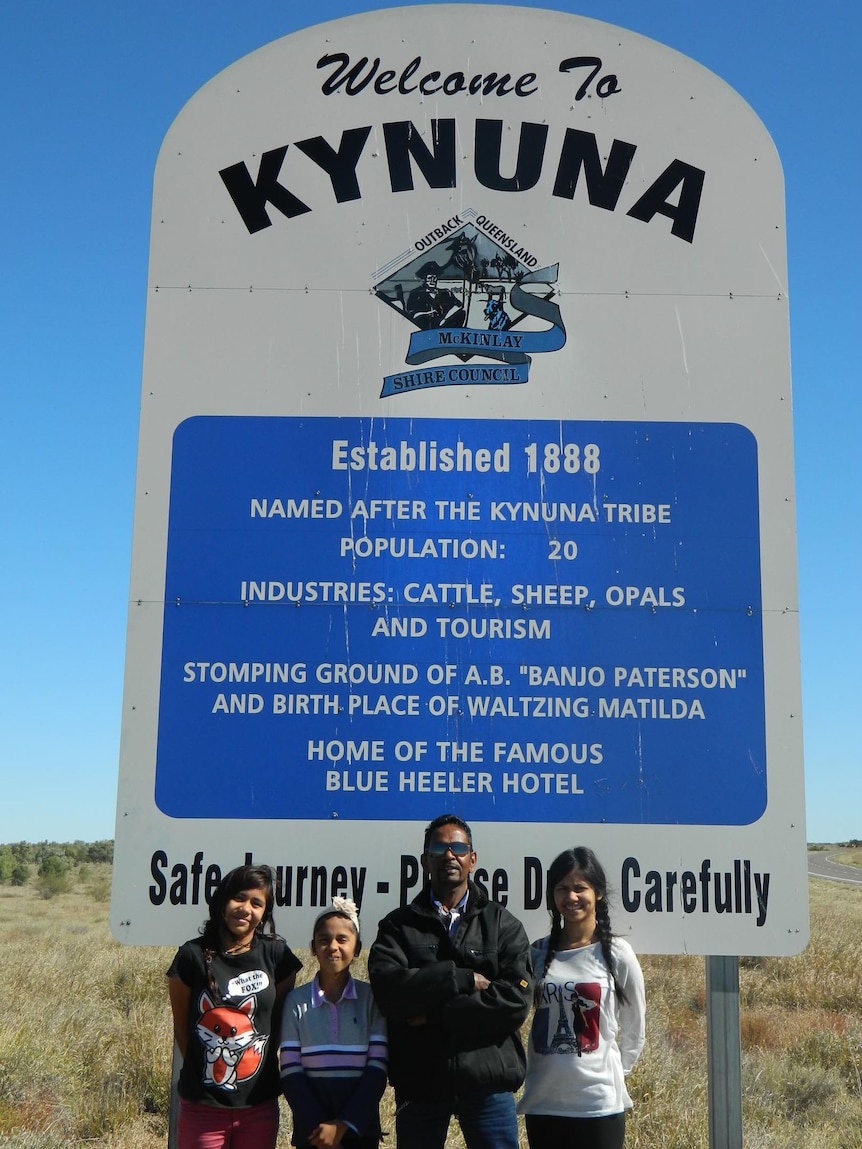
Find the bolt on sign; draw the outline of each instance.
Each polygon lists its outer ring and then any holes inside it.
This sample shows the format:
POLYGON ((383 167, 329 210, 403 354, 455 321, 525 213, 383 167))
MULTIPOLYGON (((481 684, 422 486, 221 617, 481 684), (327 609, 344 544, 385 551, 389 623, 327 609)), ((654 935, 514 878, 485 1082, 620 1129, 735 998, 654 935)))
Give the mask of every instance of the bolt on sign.
POLYGON ((603 858, 614 886, 618 926, 643 952, 796 953, 807 940, 783 186, 779 160, 762 123, 723 81, 671 49, 601 22, 539 9, 432 5, 367 13, 290 34, 233 64, 193 96, 166 135, 155 178, 113 909, 113 932, 124 942, 171 943, 194 932, 219 876, 248 857, 275 866, 281 929, 301 943, 317 909, 337 893, 355 896, 369 922, 419 891, 422 826, 441 812, 454 811, 474 826, 478 882, 541 931, 547 865, 563 847, 586 842, 603 858))

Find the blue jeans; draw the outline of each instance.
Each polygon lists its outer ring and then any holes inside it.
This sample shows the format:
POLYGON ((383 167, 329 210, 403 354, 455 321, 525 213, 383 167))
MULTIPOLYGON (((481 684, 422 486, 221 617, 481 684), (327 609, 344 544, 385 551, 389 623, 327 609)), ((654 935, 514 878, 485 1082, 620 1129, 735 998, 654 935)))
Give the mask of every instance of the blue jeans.
POLYGON ((396 1101, 396 1135, 398 1149, 444 1149, 450 1119, 454 1114, 458 1119, 467 1149, 518 1149, 518 1133, 516 1112, 513 1093, 498 1093, 478 1094, 452 1101, 396 1101))

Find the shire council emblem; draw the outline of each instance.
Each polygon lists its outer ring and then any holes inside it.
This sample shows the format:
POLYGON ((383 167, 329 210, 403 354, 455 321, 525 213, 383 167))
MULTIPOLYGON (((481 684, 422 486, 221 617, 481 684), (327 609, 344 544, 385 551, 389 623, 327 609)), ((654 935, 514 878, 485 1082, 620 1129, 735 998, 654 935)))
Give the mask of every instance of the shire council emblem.
POLYGON ((373 293, 414 327, 404 359, 410 370, 384 377, 381 398, 437 387, 459 385, 511 385, 527 383, 532 355, 557 351, 565 345, 566 333, 558 304, 553 301, 559 265, 538 267, 538 259, 486 216, 469 208, 438 226, 375 274, 373 293), (457 357, 459 365, 436 363, 446 357, 457 357), (476 357, 484 362, 469 363, 476 357))

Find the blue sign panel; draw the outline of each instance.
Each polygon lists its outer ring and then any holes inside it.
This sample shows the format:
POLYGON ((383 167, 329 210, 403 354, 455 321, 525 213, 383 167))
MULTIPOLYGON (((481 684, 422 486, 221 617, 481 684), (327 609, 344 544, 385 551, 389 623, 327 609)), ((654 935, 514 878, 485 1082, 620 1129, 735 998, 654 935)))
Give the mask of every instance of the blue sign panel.
POLYGON ((174 436, 155 800, 174 817, 423 820, 452 803, 471 820, 742 825, 760 818, 767 804, 756 442, 748 430, 736 424, 368 418, 197 417, 180 424, 174 436))

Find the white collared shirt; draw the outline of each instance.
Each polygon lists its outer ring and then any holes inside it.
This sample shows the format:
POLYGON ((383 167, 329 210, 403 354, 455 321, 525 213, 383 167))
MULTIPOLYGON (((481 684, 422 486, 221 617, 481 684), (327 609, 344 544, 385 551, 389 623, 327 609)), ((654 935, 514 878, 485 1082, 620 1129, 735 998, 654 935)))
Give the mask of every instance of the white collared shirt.
POLYGON ((431 895, 432 903, 446 926, 449 937, 453 939, 466 908, 469 892, 469 888, 457 905, 451 908, 445 906, 437 899, 432 890, 431 895))

